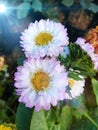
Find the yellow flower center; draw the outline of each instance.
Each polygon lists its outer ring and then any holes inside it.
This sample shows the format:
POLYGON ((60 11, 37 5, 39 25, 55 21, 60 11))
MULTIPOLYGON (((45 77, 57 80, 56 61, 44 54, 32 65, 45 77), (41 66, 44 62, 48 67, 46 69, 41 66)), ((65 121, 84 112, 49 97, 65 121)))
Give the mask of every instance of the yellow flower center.
POLYGON ((35 74, 34 76, 31 80, 31 81, 35 89, 38 91, 42 90, 48 87, 50 79, 49 75, 47 73, 40 71, 36 73, 35 74))
POLYGON ((35 39, 36 45, 40 45, 39 46, 50 44, 48 43, 52 40, 53 36, 50 34, 45 32, 45 33, 42 32, 38 34, 35 39))
POLYGON ((71 88, 74 86, 75 82, 74 80, 70 78, 68 81, 70 89, 71 88))

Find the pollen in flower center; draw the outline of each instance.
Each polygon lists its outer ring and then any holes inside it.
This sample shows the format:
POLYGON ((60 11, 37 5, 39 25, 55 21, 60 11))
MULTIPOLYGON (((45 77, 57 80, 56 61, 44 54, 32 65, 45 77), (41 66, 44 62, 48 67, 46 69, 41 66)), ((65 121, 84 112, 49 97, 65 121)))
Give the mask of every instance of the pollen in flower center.
POLYGON ((35 89, 38 91, 42 90, 48 87, 48 86, 50 79, 49 75, 46 73, 41 71, 36 73, 35 74, 31 81, 35 89))
POLYGON ((75 82, 73 79, 69 79, 68 82, 69 83, 69 87, 73 88, 72 87, 74 86, 75 82))
POLYGON ((36 45, 40 45, 39 46, 50 44, 48 43, 52 40, 53 36, 50 34, 45 32, 45 33, 42 32, 38 34, 35 39, 36 45))

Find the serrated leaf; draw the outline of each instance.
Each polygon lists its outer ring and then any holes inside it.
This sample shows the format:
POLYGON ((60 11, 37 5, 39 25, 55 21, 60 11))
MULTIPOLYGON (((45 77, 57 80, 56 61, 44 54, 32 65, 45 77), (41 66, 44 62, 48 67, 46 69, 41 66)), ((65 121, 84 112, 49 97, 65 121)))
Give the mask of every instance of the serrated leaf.
POLYGON ((26 18, 28 14, 31 7, 30 3, 26 2, 24 2, 20 4, 17 9, 17 18, 19 19, 26 18))
POLYGON ((60 119, 61 130, 68 130, 68 128, 69 128, 72 121, 72 114, 70 106, 67 105, 63 107, 62 110, 61 114, 60 119))
POLYGON ((45 113, 43 109, 42 109, 38 112, 34 111, 33 115, 32 116, 30 128, 30 130, 48 130, 48 125, 47 125, 45 113))
POLYGON ((33 111, 34 110, 26 107, 25 106, 25 105, 21 103, 20 103, 17 110, 16 117, 16 124, 17 130, 29 130, 30 128, 30 124, 33 111))
POLYGON ((62 0, 62 4, 63 4, 68 7, 72 6, 74 4, 74 0, 62 0))
POLYGON ((42 4, 40 0, 32 0, 32 8, 36 11, 42 11, 42 4))
POLYGON ((96 98, 96 102, 98 106, 98 80, 97 80, 93 78, 92 79, 92 85, 95 96, 96 98))

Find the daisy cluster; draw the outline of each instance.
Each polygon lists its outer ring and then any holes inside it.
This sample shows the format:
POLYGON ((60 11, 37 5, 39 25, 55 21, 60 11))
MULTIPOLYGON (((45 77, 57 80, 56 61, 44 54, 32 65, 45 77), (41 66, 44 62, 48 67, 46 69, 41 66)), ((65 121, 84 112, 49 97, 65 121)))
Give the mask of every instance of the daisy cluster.
MULTIPOLYGON (((54 22, 55 21, 45 20, 40 20, 39 22, 35 20, 35 23, 31 23, 28 28, 23 33, 22 31, 21 41, 20 41, 22 49, 24 52, 27 59, 24 61, 23 65, 18 67, 16 72, 15 75, 15 84, 17 95, 19 95, 19 102, 21 102, 25 104, 25 106, 30 108, 35 107, 36 111, 38 111, 41 109, 49 110, 51 106, 56 106, 58 102, 58 101, 62 101, 66 99, 72 99, 78 97, 84 91, 85 81, 83 76, 81 80, 76 80, 72 78, 68 77, 68 73, 65 68, 64 65, 61 65, 60 61, 56 60, 60 53, 61 54, 65 57, 64 52, 66 52, 66 47, 67 49, 67 54, 70 53, 68 45, 69 44, 69 40, 67 32, 67 30, 62 24, 54 22)), ((82 49, 89 55, 94 63, 95 70, 97 67, 98 69, 98 57, 94 52, 93 47, 88 43, 85 44, 85 40, 81 38, 77 39, 76 44, 79 44, 82 49)))

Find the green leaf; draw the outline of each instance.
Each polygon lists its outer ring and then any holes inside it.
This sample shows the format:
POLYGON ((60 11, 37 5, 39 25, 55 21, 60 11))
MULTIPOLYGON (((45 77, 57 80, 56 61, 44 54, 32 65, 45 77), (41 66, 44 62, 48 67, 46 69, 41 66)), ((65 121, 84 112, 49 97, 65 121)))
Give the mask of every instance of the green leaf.
POLYGON ((73 109, 73 116, 78 120, 82 119, 83 113, 81 112, 77 109, 73 109))
POLYGON ((82 95, 78 96, 78 97, 73 99, 73 100, 70 101, 71 105, 73 108, 77 108, 84 107, 86 103, 84 96, 85 95, 82 95))
POLYGON ((68 130, 68 128, 69 128, 72 121, 72 114, 70 106, 67 105, 63 107, 62 110, 61 114, 60 119, 61 130, 68 130))
POLYGON ((31 2, 33 0, 22 0, 25 2, 31 2))
POLYGON ((21 103, 20 103, 17 110, 16 117, 16 124, 17 130, 29 130, 30 128, 30 123, 33 111, 34 110, 26 107, 25 106, 25 105, 21 103))
POLYGON ((26 18, 28 14, 31 7, 30 3, 26 2, 21 3, 18 7, 17 11, 17 15, 18 19, 26 18))
POLYGON ((84 115, 95 127, 98 128, 98 126, 96 122, 86 113, 84 115))
POLYGON ((40 0, 32 0, 32 8, 36 11, 42 11, 42 4, 40 0))
MULTIPOLYGON (((83 119, 82 117, 80 121, 79 119, 77 120, 73 120, 73 122, 71 126, 71 130, 98 130, 97 125, 94 124, 98 124, 98 115, 97 117, 94 111, 94 107, 92 111, 94 112, 92 114, 90 110, 89 120, 88 117, 84 115, 83 119), (92 123, 92 121, 93 121, 93 122, 92 123)), ((85 114, 86 114, 86 113, 85 112, 85 114)))
POLYGON ((90 6, 89 10, 95 13, 97 13, 98 11, 98 5, 97 5, 93 3, 91 3, 90 6))
POLYGON ((93 12, 93 13, 97 13, 98 11, 98 5, 94 4, 96 3, 91 3, 91 1, 89 0, 80 0, 80 2, 81 6, 85 9, 87 9, 93 12))
POLYGON ((47 125, 45 113, 43 109, 38 112, 34 111, 31 122, 30 129, 31 130, 48 130, 48 125, 47 125))
POLYGON ((93 116, 94 114, 97 118, 98 116, 98 108, 97 106, 93 112, 94 112, 93 116))
POLYGON ((87 112, 87 110, 85 106, 86 102, 84 96, 85 95, 80 95, 80 96, 70 101, 70 104, 72 107, 73 108, 72 111, 73 116, 77 119, 81 119, 85 112, 86 114, 87 112))
POLYGON ((98 106, 98 81, 96 79, 92 78, 92 84, 93 90, 96 98, 96 102, 98 106))
POLYGON ((63 4, 68 7, 72 6, 74 4, 74 0, 62 0, 62 4, 63 4))
POLYGON ((82 6, 84 9, 88 9, 90 6, 90 0, 80 0, 81 7, 82 6))

